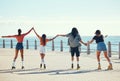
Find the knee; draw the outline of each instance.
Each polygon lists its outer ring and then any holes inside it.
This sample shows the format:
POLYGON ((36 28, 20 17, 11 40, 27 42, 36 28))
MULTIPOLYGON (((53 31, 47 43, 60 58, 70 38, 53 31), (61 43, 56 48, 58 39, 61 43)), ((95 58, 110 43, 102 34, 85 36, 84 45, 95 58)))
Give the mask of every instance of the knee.
POLYGON ((97 55, 97 58, 101 57, 99 56, 101 55, 97 55))
POLYGON ((107 54, 103 55, 106 57, 104 58, 108 58, 108 55, 107 54))

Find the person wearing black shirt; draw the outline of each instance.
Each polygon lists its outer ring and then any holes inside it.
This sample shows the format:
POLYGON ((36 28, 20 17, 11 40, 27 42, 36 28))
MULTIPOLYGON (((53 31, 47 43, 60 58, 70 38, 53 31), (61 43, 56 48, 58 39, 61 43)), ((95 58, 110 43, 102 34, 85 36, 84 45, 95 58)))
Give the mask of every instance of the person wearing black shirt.
POLYGON ((96 30, 95 35, 92 40, 87 43, 90 44, 95 40, 97 44, 97 56, 98 66, 98 70, 102 69, 101 68, 100 61, 100 54, 102 50, 104 53, 105 58, 106 58, 109 63, 109 65, 107 69, 108 70, 112 70, 113 68, 112 69, 112 64, 108 56, 107 50, 106 46, 104 42, 104 38, 103 35, 102 35, 100 30, 96 30))

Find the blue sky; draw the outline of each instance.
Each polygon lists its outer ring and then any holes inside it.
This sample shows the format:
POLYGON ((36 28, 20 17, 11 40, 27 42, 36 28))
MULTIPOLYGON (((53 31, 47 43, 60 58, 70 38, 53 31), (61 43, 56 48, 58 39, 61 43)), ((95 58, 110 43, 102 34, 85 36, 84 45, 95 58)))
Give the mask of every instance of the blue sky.
MULTIPOLYGON (((25 32, 29 30, 30 28, 34 26, 36 30, 39 34, 45 33, 50 36, 58 34, 65 34, 70 32, 72 28, 73 27, 77 27, 81 35, 94 35, 95 30, 99 29, 101 30, 103 34, 114 35, 120 35, 120 31, 119 33, 120 27, 120 0, 0 0, 0 36, 4 35, 15 34, 17 33, 17 29, 20 28, 25 32)), ((34 33, 29 34, 32 35, 34 35, 34 33)))

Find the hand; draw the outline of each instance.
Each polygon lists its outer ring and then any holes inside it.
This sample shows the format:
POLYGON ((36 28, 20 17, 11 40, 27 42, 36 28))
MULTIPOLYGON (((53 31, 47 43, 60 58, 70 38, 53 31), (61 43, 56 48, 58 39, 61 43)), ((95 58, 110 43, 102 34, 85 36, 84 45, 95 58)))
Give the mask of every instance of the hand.
POLYGON ((107 35, 105 35, 105 38, 109 36, 107 35))
POLYGON ((85 43, 83 44, 86 46, 89 44, 85 43))
POLYGON ((57 37, 58 37, 58 35, 54 36, 57 37))
POLYGON ((35 31, 35 29, 33 28, 34 33, 35 31))
POLYGON ((87 47, 90 43, 89 42, 85 44, 87 44, 87 47))
POLYGON ((57 36, 60 36, 58 33, 57 36))
POLYGON ((32 30, 34 30, 34 27, 32 27, 32 30))
POLYGON ((2 38, 6 38, 6 36, 1 36, 2 38))

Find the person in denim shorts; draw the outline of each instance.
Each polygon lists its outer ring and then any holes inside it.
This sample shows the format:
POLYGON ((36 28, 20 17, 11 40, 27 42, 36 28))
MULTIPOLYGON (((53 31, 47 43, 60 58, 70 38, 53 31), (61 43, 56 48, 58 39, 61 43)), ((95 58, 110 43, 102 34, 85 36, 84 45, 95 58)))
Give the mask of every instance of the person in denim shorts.
POLYGON ((22 30, 20 29, 18 29, 18 34, 16 35, 2 36, 2 38, 16 38, 17 42, 15 51, 15 55, 12 65, 12 69, 15 69, 16 68, 15 65, 16 60, 18 56, 19 50, 21 54, 22 66, 21 68, 24 69, 24 54, 23 43, 24 37, 30 33, 33 29, 32 27, 27 33, 20 34, 22 33, 22 30))
POLYGON ((106 46, 104 42, 104 38, 103 35, 102 35, 100 30, 96 30, 95 35, 91 41, 90 40, 88 44, 92 43, 94 40, 96 41, 97 45, 97 55, 96 53, 97 57, 98 65, 98 70, 102 69, 101 68, 100 61, 100 54, 103 50, 104 54, 105 57, 109 63, 109 65, 107 69, 110 70, 114 69, 112 68, 112 64, 108 56, 107 50, 106 46))

